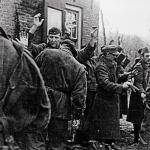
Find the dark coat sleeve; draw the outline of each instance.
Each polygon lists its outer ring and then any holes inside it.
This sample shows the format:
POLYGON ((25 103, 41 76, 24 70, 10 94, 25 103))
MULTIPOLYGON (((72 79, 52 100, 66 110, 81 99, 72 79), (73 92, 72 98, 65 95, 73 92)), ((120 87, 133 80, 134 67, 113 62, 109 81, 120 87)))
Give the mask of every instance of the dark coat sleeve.
POLYGON ((121 84, 118 84, 110 81, 109 74, 109 73, 106 67, 103 63, 100 63, 96 68, 96 76, 98 85, 102 86, 102 88, 109 92, 114 92, 119 94, 121 93, 123 88, 121 84))
POLYGON ((34 58, 42 51, 46 48, 46 44, 44 43, 39 44, 35 44, 32 42, 34 35, 31 33, 29 33, 28 44, 28 48, 34 58))
POLYGON ((140 92, 146 93, 145 92, 143 85, 144 77, 144 72, 142 67, 139 63, 139 66, 138 63, 135 67, 135 69, 137 72, 137 73, 134 77, 134 82, 135 86, 140 90, 140 92))
POLYGON ((79 51, 78 52, 77 60, 81 63, 83 63, 92 57, 92 53, 93 54, 96 47, 96 45, 93 47, 89 46, 91 45, 89 43, 85 48, 79 51))
POLYGON ((76 78, 76 80, 75 80, 73 89, 71 95, 72 114, 75 119, 80 119, 81 115, 82 116, 85 109, 85 105, 87 90, 87 85, 86 72, 84 68, 85 67, 81 67, 76 78))
POLYGON ((127 81, 128 77, 128 75, 123 73, 125 72, 122 66, 120 65, 117 66, 117 72, 116 70, 117 74, 116 72, 117 76, 117 80, 118 78, 117 83, 122 83, 127 81))
POLYGON ((122 77, 124 73, 124 70, 122 66, 121 65, 117 65, 117 72, 116 70, 117 78, 118 78, 122 77))

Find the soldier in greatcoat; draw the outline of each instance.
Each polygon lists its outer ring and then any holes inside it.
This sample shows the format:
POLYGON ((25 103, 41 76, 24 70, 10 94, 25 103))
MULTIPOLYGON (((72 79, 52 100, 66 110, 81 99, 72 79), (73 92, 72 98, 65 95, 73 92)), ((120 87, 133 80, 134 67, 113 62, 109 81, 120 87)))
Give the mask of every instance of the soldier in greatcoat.
POLYGON ((147 47, 145 47, 144 49, 143 47, 141 54, 142 56, 140 61, 135 65, 133 69, 136 70, 137 73, 136 74, 134 77, 134 85, 140 90, 135 92, 132 91, 130 99, 129 109, 127 117, 127 121, 129 121, 133 123, 134 129, 134 143, 138 143, 139 135, 140 128, 142 119, 143 119, 144 113, 144 107, 145 107, 142 101, 143 97, 144 99, 145 97, 148 80, 148 70, 149 55, 149 51, 147 47))
POLYGON ((55 149, 56 150, 65 150, 66 148, 68 136, 68 121, 71 119, 79 120, 83 114, 85 108, 86 92, 87 88, 86 73, 84 66, 79 63, 74 57, 76 57, 77 53, 72 43, 67 40, 64 40, 60 49, 53 49, 47 48, 36 57, 37 66, 38 65, 43 76, 47 89, 48 95, 52 100, 51 99, 52 107, 52 117, 50 123, 48 127, 49 140, 49 144, 48 146, 51 150, 55 149))
POLYGON ((120 94, 121 93, 123 89, 127 89, 129 87, 130 83, 126 82, 122 84, 119 84, 115 82, 117 81, 116 74, 116 69, 117 65, 115 61, 115 59, 118 55, 118 50, 116 46, 112 45, 108 46, 103 47, 102 51, 102 55, 100 57, 98 64, 96 68, 96 78, 98 86, 97 87, 97 91, 93 106, 92 107, 91 113, 89 114, 87 124, 85 124, 89 130, 91 138, 97 139, 98 140, 103 141, 109 144, 115 149, 119 149, 119 147, 114 144, 115 140, 119 138, 119 99, 118 94, 120 94))

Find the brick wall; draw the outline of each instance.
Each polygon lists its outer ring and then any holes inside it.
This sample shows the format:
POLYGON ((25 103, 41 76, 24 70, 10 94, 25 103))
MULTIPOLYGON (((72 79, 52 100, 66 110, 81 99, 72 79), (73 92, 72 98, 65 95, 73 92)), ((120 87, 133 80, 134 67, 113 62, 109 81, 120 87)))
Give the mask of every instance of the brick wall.
MULTIPOLYGON (((33 16, 38 12, 44 13, 44 9, 48 6, 50 6, 63 10, 65 9, 65 4, 67 3, 81 8, 83 13, 82 16, 82 45, 85 45, 89 40, 92 26, 98 26, 99 22, 99 14, 98 16, 99 11, 99 7, 93 2, 96 0, 0 0, 0 15, 1 13, 0 22, 0 26, 2 26, 6 31, 6 32, 14 37, 17 34, 16 31, 22 31, 27 30, 32 26, 33 20, 33 16), (17 24, 16 19, 18 19, 20 28, 18 28, 17 24)), ((36 41, 37 43, 42 42, 43 38, 43 28, 45 28, 45 25, 44 27, 39 29, 39 31, 37 31, 36 41)))
MULTIPOLYGON (((43 0, 0 0, 0 15, 1 13, 0 22, 0 26, 3 27, 6 32, 14 37, 16 37, 17 32, 24 31, 28 30, 32 25, 33 21, 33 16, 38 12, 44 13, 43 12, 43 0), (20 28, 19 29, 16 20, 18 19, 19 24, 20 28)), ((40 36, 36 36, 36 41, 37 43, 41 42, 42 38, 41 34, 40 33, 42 32, 42 28, 41 30, 37 31, 37 35, 39 35, 40 36)))
MULTIPOLYGON (((4 28, 4 29, 8 34, 12 35, 14 34, 15 24, 14 25, 15 14, 16 0, 0 0, 0 15, 1 13, 0 22, 0 26, 4 28)), ((19 0, 18 1, 19 3, 19 0)))
MULTIPOLYGON (((19 18, 20 26, 20 30, 23 31, 28 31, 31 27, 33 24, 33 16, 38 13, 43 13, 44 9, 44 7, 43 0, 21 0, 21 1, 17 9, 19 18)), ((40 29, 35 33, 35 37, 36 37, 34 40, 35 43, 39 43, 42 42, 42 34, 43 36, 42 32, 43 30, 42 28, 38 28, 40 29)))

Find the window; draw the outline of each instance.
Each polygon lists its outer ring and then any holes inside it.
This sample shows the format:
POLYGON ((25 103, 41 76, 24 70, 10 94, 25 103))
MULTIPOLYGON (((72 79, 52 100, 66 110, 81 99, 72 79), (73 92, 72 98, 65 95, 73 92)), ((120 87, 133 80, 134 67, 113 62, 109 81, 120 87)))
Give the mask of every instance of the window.
POLYGON ((60 28, 58 29, 62 30, 62 11, 60 10, 49 7, 48 8, 48 12, 46 13, 48 13, 47 17, 48 15, 47 20, 47 32, 48 32, 50 28, 55 27, 60 28))
POLYGON ((82 20, 81 15, 83 14, 81 14, 82 12, 80 7, 77 7, 72 5, 66 4, 65 19, 64 18, 65 31, 69 32, 71 36, 71 39, 75 40, 76 44, 76 46, 79 50, 81 47, 81 18, 82 20))
POLYGON ((65 30, 70 33, 72 39, 77 39, 78 37, 77 38, 78 30, 78 26, 77 17, 77 13, 72 11, 68 11, 70 10, 66 11, 65 20, 65 30))

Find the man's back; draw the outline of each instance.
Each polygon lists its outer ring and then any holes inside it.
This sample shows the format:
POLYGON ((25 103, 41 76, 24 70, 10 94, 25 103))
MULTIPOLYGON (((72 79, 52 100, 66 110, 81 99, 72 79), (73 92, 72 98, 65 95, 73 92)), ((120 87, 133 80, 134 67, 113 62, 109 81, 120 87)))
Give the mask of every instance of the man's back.
POLYGON ((73 88, 73 85, 79 72, 84 70, 83 66, 79 63, 71 56, 66 52, 62 51, 58 49, 45 49, 36 59, 36 61, 43 75, 45 82, 46 85, 59 90, 64 90, 67 92, 71 91, 71 88, 73 88), (42 58, 42 60, 39 59, 42 58))
POLYGON ((71 109, 76 112, 77 109, 81 110, 84 109, 84 106, 86 94, 86 73, 84 67, 74 58, 69 50, 53 49, 47 49, 42 52, 39 55, 36 59, 37 64, 39 67, 43 76, 45 83, 48 88, 53 90, 54 104, 52 109, 56 111, 52 115, 53 117, 57 117, 59 118, 66 119, 70 118, 70 113, 69 113, 71 109), (71 108, 71 105, 73 105, 74 109, 71 108))

